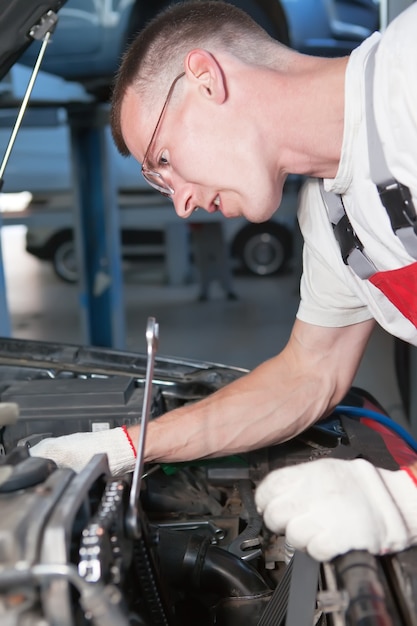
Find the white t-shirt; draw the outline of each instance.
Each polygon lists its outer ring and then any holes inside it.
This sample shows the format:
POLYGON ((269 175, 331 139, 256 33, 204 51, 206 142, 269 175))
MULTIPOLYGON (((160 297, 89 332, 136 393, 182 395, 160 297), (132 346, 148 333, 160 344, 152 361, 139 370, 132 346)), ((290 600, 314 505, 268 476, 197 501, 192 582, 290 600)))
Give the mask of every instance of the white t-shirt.
MULTIPOLYGON (((369 174, 368 147, 364 103, 364 63, 371 49, 380 41, 375 60, 374 101, 374 113, 386 160, 393 176, 411 190, 415 208, 417 201, 417 2, 397 18, 388 28, 382 37, 376 32, 352 53, 348 63, 345 81, 345 124, 341 158, 336 178, 324 180, 325 190, 343 195, 344 206, 350 222, 369 256, 379 271, 401 268, 414 262, 392 230, 389 218, 369 174)), ((303 321, 322 326, 342 327, 373 318, 390 333, 417 345, 417 328, 401 314, 379 289, 366 280, 360 279, 342 260, 339 246, 335 238, 317 180, 310 180, 305 185, 300 196, 299 221, 304 240, 303 271, 301 282, 301 301, 297 317, 303 321)), ((416 309, 417 305, 417 287, 416 283, 416 309)))

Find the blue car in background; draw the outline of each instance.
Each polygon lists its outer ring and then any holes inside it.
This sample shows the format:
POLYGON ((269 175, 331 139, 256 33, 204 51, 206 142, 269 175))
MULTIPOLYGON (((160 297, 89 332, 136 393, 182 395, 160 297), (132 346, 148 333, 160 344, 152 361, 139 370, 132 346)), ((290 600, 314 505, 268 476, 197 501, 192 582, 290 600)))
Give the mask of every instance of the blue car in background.
MULTIPOLYGON (((35 87, 42 92, 52 88, 65 99, 65 88, 78 87, 87 97, 102 102, 108 100, 113 78, 124 50, 133 37, 155 14, 176 1, 160 0, 68 0, 59 13, 58 24, 41 68, 48 73, 40 76, 35 87), (48 74, 55 75, 56 87, 48 79, 48 74)), ((69 215, 68 225, 63 228, 30 226, 27 235, 27 250, 39 258, 51 261, 58 275, 69 282, 76 279, 71 221, 71 161, 65 107, 58 107, 47 119, 41 109, 33 108, 27 112, 25 125, 20 131, 6 171, 3 192, 29 190, 38 201, 47 197, 50 204, 55 194, 67 194, 68 200, 64 206, 69 215)), ((379 5, 372 0, 234 0, 230 2, 245 10, 275 38, 304 53, 331 56, 346 55, 379 26, 379 5)), ((291 257, 295 212, 295 205, 291 211, 280 210, 272 219, 262 225, 249 224, 243 220, 228 220, 225 229, 230 252, 243 268, 257 275, 264 276, 280 271, 291 257)), ((137 226, 122 230, 122 243, 125 254, 131 258, 160 255, 164 244, 164 232, 147 229, 143 197, 150 192, 135 160, 122 158, 114 148, 113 156, 116 181, 123 206, 127 194, 130 198, 128 205, 134 208, 133 195, 141 199, 141 209, 137 211, 137 226)), ((25 66, 34 66, 38 44, 33 43, 19 60, 20 65, 12 68, 12 77, 20 90, 25 80, 25 66)), ((0 109, 0 155, 5 151, 15 110, 0 109)), ((0 93, 7 87, 0 81, 0 93)))
MULTIPOLYGON (((43 64, 43 70, 73 81, 79 81, 99 98, 107 98, 113 77, 125 48, 134 35, 158 12, 180 0, 68 0, 59 13, 59 20, 51 50, 43 64)), ((373 0, 228 0, 233 4, 245 10, 275 38, 304 53, 332 56, 347 54, 379 26, 379 4, 373 0)), ((36 55, 36 45, 32 44, 20 61, 32 65, 36 55)))

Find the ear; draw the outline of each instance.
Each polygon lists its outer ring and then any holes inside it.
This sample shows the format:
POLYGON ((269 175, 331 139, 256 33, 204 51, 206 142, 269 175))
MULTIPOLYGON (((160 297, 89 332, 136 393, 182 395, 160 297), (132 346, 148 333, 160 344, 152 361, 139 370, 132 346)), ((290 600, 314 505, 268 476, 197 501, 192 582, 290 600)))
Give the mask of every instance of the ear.
POLYGON ((198 86, 200 92, 203 96, 213 100, 220 105, 226 100, 227 94, 225 78, 222 69, 217 61, 210 52, 202 49, 194 49, 189 52, 185 60, 185 72, 188 78, 198 86))

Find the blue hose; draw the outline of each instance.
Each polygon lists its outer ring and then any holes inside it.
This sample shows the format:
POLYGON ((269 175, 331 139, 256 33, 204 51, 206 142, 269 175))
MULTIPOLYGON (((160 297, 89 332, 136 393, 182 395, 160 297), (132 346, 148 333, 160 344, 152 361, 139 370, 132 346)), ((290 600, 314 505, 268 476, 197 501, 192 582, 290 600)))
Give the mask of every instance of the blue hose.
POLYGON ((348 406, 342 405, 338 405, 334 410, 335 415, 340 413, 354 417, 365 417, 373 420, 387 427, 397 434, 417 453, 417 441, 412 437, 408 431, 388 417, 375 411, 359 407, 348 406))

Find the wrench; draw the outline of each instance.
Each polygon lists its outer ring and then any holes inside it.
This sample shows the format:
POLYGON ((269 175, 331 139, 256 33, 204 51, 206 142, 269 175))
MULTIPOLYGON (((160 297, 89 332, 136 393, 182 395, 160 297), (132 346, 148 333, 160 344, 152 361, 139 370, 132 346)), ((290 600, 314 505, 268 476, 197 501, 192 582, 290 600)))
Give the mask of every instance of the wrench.
POLYGON ((132 484, 129 497, 129 505, 126 518, 126 525, 130 535, 135 538, 141 538, 141 531, 139 521, 139 502, 141 483, 144 465, 144 456, 146 433, 151 406, 153 374, 155 358, 158 346, 159 332, 159 325, 153 317, 148 317, 146 332, 147 350, 147 365, 145 382, 141 424, 135 467, 133 473, 132 484))

